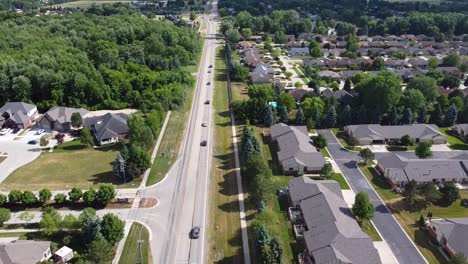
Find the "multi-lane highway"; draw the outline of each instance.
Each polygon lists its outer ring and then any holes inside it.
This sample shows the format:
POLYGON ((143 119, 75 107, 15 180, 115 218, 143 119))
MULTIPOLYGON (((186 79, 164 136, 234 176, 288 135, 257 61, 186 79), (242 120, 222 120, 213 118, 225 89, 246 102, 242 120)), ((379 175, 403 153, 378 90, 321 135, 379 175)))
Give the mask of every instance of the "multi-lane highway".
POLYGON ((209 176, 211 163, 212 126, 211 119, 213 83, 217 23, 215 22, 217 11, 217 2, 212 2, 212 9, 210 14, 202 17, 207 27, 204 33, 205 39, 201 60, 197 77, 197 81, 192 103, 192 107, 181 146, 178 159, 168 173, 163 181, 156 185, 151 187, 139 189, 138 197, 156 197, 159 201, 157 208, 140 209, 136 208, 131 211, 130 218, 141 222, 149 227, 151 234, 151 250, 153 263, 206 263, 206 236, 208 213, 209 176), (195 225, 201 229, 199 239, 191 239, 189 235, 191 230, 195 225), (206 146, 202 146, 201 142, 206 140, 206 146))

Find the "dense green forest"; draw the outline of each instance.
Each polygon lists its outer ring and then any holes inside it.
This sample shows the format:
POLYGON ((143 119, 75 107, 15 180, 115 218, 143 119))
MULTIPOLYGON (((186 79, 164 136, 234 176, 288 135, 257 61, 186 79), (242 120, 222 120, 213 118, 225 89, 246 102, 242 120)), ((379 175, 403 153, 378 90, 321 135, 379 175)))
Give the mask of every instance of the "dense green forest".
POLYGON ((247 0, 234 1, 228 0, 221 0, 220 5, 220 14, 225 17, 231 15, 227 8, 234 8, 234 25, 239 26, 240 31, 244 28, 251 28, 253 32, 267 32, 274 34, 280 31, 287 34, 298 34, 305 32, 325 33, 328 27, 336 28, 339 34, 344 35, 356 30, 358 34, 380 35, 387 34, 423 34, 436 37, 436 39, 449 39, 452 35, 468 34, 468 2, 453 2, 453 5, 461 5, 459 9, 448 8, 444 5, 417 5, 411 2, 405 3, 392 3, 381 1, 370 1, 368 7, 365 1, 305 1, 301 0, 293 1, 283 1, 279 3, 273 2, 273 9, 267 8, 268 5, 247 0), (319 16, 310 20, 309 15, 317 15, 319 16), (399 10, 407 6, 404 13, 399 10), (280 9, 295 9, 293 10, 278 10, 280 9), (382 10, 389 13, 385 15, 382 10))
POLYGON ((193 79, 185 66, 194 65, 201 47, 201 39, 196 32, 188 28, 177 27, 170 23, 146 19, 140 15, 115 15, 108 13, 104 16, 96 15, 98 9, 87 13, 79 13, 62 16, 44 16, 40 17, 22 16, 10 13, 0 13, 0 104, 9 101, 23 101, 36 103, 41 110, 45 110, 54 105, 62 105, 76 107, 86 107, 90 109, 132 107, 146 109, 174 108, 182 103, 187 89, 193 83, 193 79))

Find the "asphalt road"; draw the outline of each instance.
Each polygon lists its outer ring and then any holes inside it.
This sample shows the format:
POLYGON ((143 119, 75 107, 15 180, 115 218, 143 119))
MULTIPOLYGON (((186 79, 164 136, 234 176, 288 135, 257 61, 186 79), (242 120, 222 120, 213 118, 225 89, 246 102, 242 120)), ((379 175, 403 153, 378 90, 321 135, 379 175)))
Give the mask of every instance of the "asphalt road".
POLYGON ((328 144, 327 148, 329 152, 350 184, 352 189, 357 193, 362 191, 368 193, 372 202, 376 209, 373 221, 378 230, 391 249, 400 264, 422 264, 427 262, 396 220, 372 187, 356 166, 356 162, 360 159, 357 153, 345 150, 329 130, 318 130, 317 132, 324 135, 328 139, 328 144))
POLYGON ((213 8, 211 14, 203 18, 207 25, 202 57, 200 64, 190 115, 181 146, 178 159, 163 180, 154 186, 139 189, 137 197, 155 197, 160 201, 156 208, 144 208, 132 209, 129 219, 139 221, 149 228, 152 236, 151 245, 151 250, 154 263, 205 263, 206 249, 206 230, 208 214, 208 200, 211 144, 212 140, 211 131, 211 116, 212 104, 204 104, 208 100, 212 101, 212 91, 216 41, 216 34, 217 24, 214 20, 217 10, 217 2, 212 2, 213 8), (191 230, 195 225, 201 228, 200 238, 192 240, 189 235, 191 230), (207 146, 200 146, 202 140, 207 140, 207 146), (206 122, 208 126, 201 126, 206 122))

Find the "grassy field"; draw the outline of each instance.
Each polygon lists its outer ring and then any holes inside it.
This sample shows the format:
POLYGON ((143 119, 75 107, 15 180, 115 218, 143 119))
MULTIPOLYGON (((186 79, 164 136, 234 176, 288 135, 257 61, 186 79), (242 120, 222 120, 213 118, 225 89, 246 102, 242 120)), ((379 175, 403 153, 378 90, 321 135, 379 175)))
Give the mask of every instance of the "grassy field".
POLYGON ((467 144, 451 132, 446 128, 440 128, 440 131, 447 136, 447 140, 450 148, 456 150, 468 150, 468 144, 467 144))
MULTIPOLYGON (((162 180, 178 157, 180 145, 182 140, 192 104, 193 94, 196 82, 187 93, 183 107, 172 112, 169 120, 155 159, 152 165, 146 184, 148 186, 155 184, 162 180)), ((186 69, 192 72, 196 72, 200 63, 202 52, 200 52, 197 61, 197 66, 190 66, 186 69)))
POLYGON ((346 190, 350 190, 350 187, 346 181, 341 173, 334 173, 331 175, 331 179, 337 181, 340 185, 341 189, 346 190))
POLYGON ((99 149, 87 148, 82 148, 79 143, 71 142, 53 152, 44 152, 35 160, 17 169, 4 180, 0 185, 0 189, 7 190, 16 189, 27 190, 37 190, 42 188, 57 189, 64 189, 73 187, 86 188, 100 184, 120 184, 119 180, 113 176, 111 163, 115 158, 120 148, 120 144, 99 149))
MULTIPOLYGON (((421 210, 410 209, 401 196, 392 191, 388 183, 384 180, 382 176, 376 172, 374 168, 361 166, 360 169, 386 204, 400 224, 415 243, 428 262, 432 264, 441 263, 446 263, 446 261, 436 248, 431 243, 431 238, 427 235, 425 231, 421 230, 416 224, 421 215, 426 216, 428 212, 432 212, 434 218, 447 218, 468 217, 468 209, 462 206, 459 199, 453 205, 445 207, 434 205, 432 204, 421 210)), ((462 199, 468 199, 468 191, 461 191, 460 193, 462 199)))
POLYGON ((128 3, 133 2, 129 0, 80 0, 78 1, 74 1, 57 5, 58 6, 60 6, 64 8, 66 7, 85 8, 89 8, 91 5, 96 4, 110 4, 119 2, 123 2, 128 3))
POLYGON ((135 263, 139 263, 144 264, 152 263, 149 241, 149 233, 147 229, 142 225, 136 222, 132 224, 132 225, 127 238, 125 242, 124 248, 121 256, 119 260, 119 264, 135 263), (138 247, 138 240, 142 240, 141 249, 142 255, 140 258, 138 247))
POLYGON ((240 229, 239 208, 237 196, 237 188, 233 147, 232 133, 230 122, 226 76, 226 67, 222 53, 222 47, 218 47, 216 51, 214 93, 215 100, 213 101, 214 113, 213 117, 216 125, 214 129, 213 162, 211 182, 210 219, 210 227, 208 231, 210 252, 209 257, 209 263, 241 263, 243 259, 241 233, 240 229))

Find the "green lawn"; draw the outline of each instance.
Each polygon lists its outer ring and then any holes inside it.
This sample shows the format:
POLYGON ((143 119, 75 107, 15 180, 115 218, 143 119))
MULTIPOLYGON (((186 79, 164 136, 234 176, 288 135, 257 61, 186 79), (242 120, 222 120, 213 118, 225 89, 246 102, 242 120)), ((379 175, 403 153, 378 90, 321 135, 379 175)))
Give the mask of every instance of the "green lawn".
POLYGON ((6 238, 7 237, 20 237, 24 236, 27 232, 0 232, 0 237, 6 238))
POLYGON ((337 181, 340 185, 341 189, 346 190, 350 190, 350 187, 346 181, 341 173, 334 173, 331 175, 331 179, 337 181))
POLYGON ((113 175, 111 163, 115 158, 121 147, 119 144, 98 149, 89 148, 77 148, 74 143, 70 143, 60 151, 48 152, 44 152, 35 160, 19 168, 9 175, 0 185, 0 189, 7 190, 15 189, 26 190, 37 190, 43 188, 48 188, 53 190, 70 188, 74 187, 87 188, 101 184, 110 184, 119 185, 120 181, 113 175))
POLYGON ((326 148, 322 148, 321 151, 321 152, 324 157, 328 157, 331 158, 331 157, 327 149, 326 148))
MULTIPOLYGON (((360 166, 361 171, 370 182, 379 195, 384 201, 400 224, 414 242, 430 264, 442 263, 446 263, 445 260, 435 247, 431 244, 429 236, 415 224, 421 215, 426 216, 429 211, 433 213, 433 218, 449 218, 468 217, 468 209, 462 206, 459 199, 453 205, 445 207, 434 205, 430 205, 423 209, 419 210, 411 209, 401 196, 392 191, 389 185, 380 174, 375 171, 375 169, 370 166, 360 166)), ((468 199, 468 191, 461 191, 460 193, 463 199, 468 199)))
POLYGON ((214 113, 213 119, 216 125, 214 129, 213 154, 211 177, 210 221, 211 223, 208 229, 209 245, 210 253, 209 251, 208 263, 222 263, 226 262, 235 263, 239 263, 243 262, 242 243, 240 228, 239 209, 237 191, 237 187, 233 149, 232 130, 230 124, 229 107, 226 78, 226 67, 222 53, 222 47, 217 48, 215 66, 214 97, 218 99, 213 101, 214 113))
POLYGON ((393 191, 389 184, 388 183, 373 167, 369 166, 367 166, 359 165, 359 168, 363 174, 371 184, 375 190, 379 193, 380 197, 385 200, 392 200, 401 198, 401 196, 393 191))
POLYGON ((372 223, 367 221, 364 221, 360 226, 362 231, 368 235, 374 241, 381 241, 383 240, 380 236, 372 223))
POLYGON ((448 131, 448 129, 446 128, 440 128, 440 131, 447 136, 447 140, 450 148, 456 150, 468 150, 468 144, 467 144, 458 137, 452 132, 448 131))
POLYGON ((122 254, 119 260, 119 264, 135 263, 139 263, 144 264, 152 263, 151 256, 149 240, 149 232, 146 227, 136 222, 132 224, 132 225, 127 238, 123 249, 122 254), (139 251, 140 253, 138 241, 140 241, 142 255, 140 256, 139 251))
POLYGON ((359 147, 354 147, 350 145, 348 141, 348 137, 345 135, 343 131, 337 128, 331 128, 330 130, 336 137, 339 141, 343 147, 349 150, 358 151, 362 148, 359 147))

